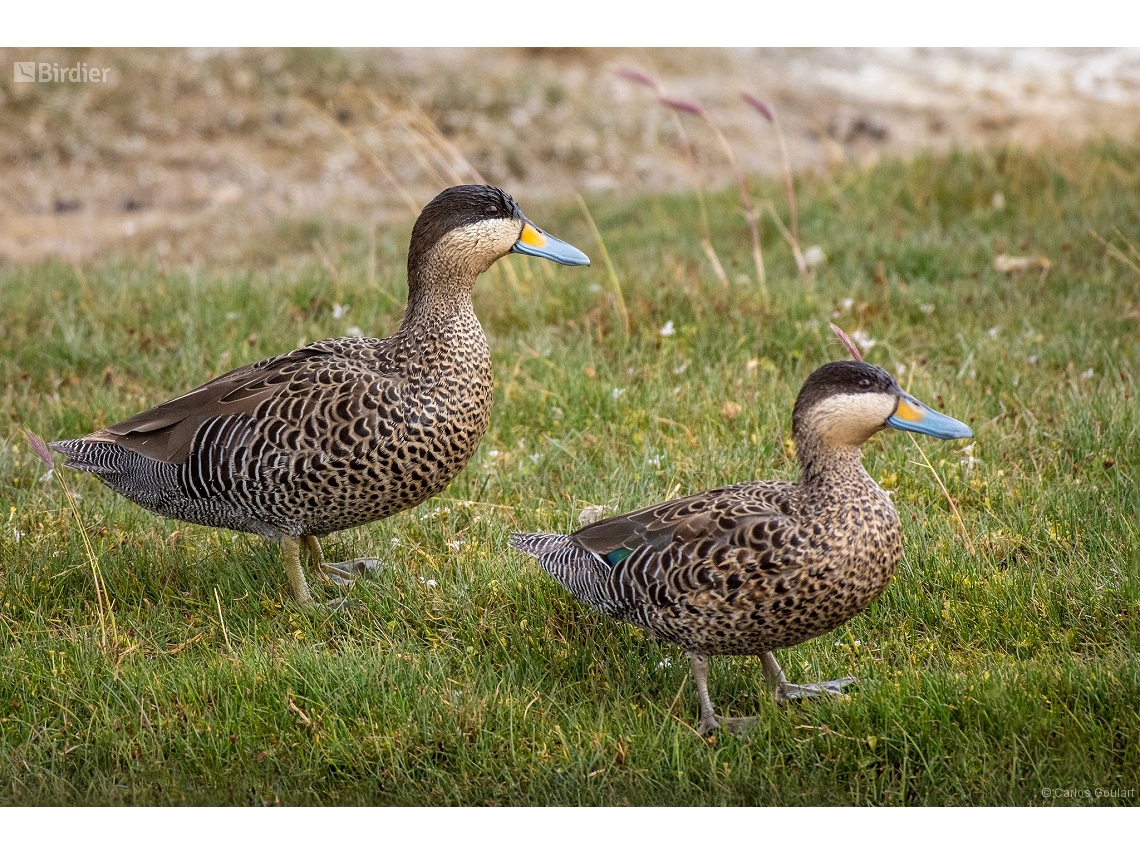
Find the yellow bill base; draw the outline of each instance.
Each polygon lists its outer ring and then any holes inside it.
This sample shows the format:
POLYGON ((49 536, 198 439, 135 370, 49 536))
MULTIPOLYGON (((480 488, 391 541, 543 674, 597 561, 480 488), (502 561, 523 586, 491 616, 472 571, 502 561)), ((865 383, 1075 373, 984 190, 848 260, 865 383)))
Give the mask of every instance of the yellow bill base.
POLYGON ((528 223, 524 225, 519 241, 526 245, 538 248, 545 247, 547 243, 546 237, 531 225, 528 223))
POLYGON ((894 415, 901 420, 909 422, 918 422, 922 420, 924 416, 922 412, 904 400, 900 400, 898 406, 894 415))

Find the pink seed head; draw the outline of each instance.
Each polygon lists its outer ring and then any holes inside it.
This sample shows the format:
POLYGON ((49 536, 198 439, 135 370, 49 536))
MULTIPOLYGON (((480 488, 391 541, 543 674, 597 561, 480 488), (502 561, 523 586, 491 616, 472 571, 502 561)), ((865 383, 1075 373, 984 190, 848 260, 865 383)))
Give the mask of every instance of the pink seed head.
POLYGON ((29 430, 25 430, 25 437, 29 445, 33 451, 50 469, 54 469, 54 461, 50 451, 45 441, 36 434, 29 430))
POLYGON ((831 322, 830 327, 833 332, 845 346, 855 360, 860 362, 864 361, 862 356, 856 346, 847 334, 839 327, 831 322))
POLYGON ((704 118, 706 114, 704 109, 698 104, 694 102, 682 99, 662 96, 659 99, 662 104, 672 109, 699 117, 704 118))
POLYGON ((646 73, 634 68, 622 68, 615 71, 616 75, 631 82, 644 86, 656 92, 660 91, 659 84, 650 76, 646 73))
POLYGON ((740 93, 742 99, 760 113, 764 118, 770 122, 774 122, 774 117, 769 107, 762 100, 748 92, 742 90, 740 93))

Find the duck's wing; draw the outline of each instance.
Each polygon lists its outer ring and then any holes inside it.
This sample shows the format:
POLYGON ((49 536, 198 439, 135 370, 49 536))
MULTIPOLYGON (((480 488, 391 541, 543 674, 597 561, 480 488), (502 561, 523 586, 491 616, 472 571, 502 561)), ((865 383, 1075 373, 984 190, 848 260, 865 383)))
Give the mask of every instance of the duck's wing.
POLYGON ((775 578, 796 567, 810 536, 790 515, 789 484, 757 482, 718 488, 594 523, 571 535, 516 535, 511 544, 535 557, 556 580, 583 602, 605 613, 644 626, 647 612, 677 603, 693 594, 739 588, 746 579, 775 578))
POLYGON ((403 381, 401 375, 384 373, 355 359, 361 346, 351 340, 329 340, 232 370, 179 397, 84 437, 84 442, 113 444, 155 461, 176 464, 186 463, 194 446, 196 454, 209 453, 204 446, 251 442, 256 423, 283 420, 298 426, 308 421, 351 422, 359 416, 360 401, 367 400, 382 409, 399 399, 398 387, 403 381))
POLYGON ((755 482, 727 486, 666 502, 589 525, 570 536, 579 544, 614 566, 634 551, 650 550, 662 552, 672 547, 686 548, 703 543, 763 548, 775 541, 783 543, 785 534, 798 533, 799 527, 789 515, 788 500, 782 495, 790 485, 767 482, 755 482))

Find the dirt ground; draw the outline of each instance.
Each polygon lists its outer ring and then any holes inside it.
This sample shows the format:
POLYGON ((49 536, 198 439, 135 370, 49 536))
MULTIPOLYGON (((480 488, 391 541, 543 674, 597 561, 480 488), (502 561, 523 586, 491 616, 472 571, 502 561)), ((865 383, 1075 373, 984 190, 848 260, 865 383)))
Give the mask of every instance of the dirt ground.
POLYGON ((666 96, 698 103, 722 130, 746 173, 776 174, 783 168, 774 128, 738 94, 745 89, 773 107, 782 122, 794 170, 826 170, 843 161, 871 162, 887 153, 1009 143, 1030 147, 1107 135, 1132 140, 1140 137, 1140 51, 1134 49, 902 50, 895 49, 253 50, 118 50, 0 49, 0 263, 26 263, 55 258, 74 263, 150 255, 159 265, 271 266, 285 256, 314 252, 302 226, 313 219, 361 228, 409 220, 439 188, 478 177, 509 189, 521 202, 603 192, 620 194, 692 188, 693 178, 679 147, 676 119, 679 115, 707 187, 728 183, 733 175, 710 127, 694 115, 671 113, 650 88, 615 73, 632 68, 651 76, 666 96), (15 82, 14 63, 31 61, 73 70, 107 69, 108 82, 15 82))

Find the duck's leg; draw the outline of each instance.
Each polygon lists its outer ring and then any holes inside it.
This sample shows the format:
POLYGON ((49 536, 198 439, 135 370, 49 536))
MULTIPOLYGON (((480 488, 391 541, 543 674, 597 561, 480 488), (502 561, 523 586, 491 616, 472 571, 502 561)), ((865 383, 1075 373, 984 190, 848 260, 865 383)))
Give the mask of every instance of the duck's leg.
POLYGON ((379 559, 371 558, 361 558, 346 562, 330 563, 325 561, 321 547, 316 537, 312 535, 304 535, 303 540, 313 563, 322 572, 334 583, 343 587, 350 587, 355 583, 356 578, 379 570, 381 566, 379 559))
POLYGON ((704 735, 719 726, 719 720, 715 713, 709 697, 707 685, 708 661, 707 655, 690 652, 689 654, 700 707, 700 721, 698 727, 698 733, 704 735))
POLYGON ((312 600, 300 561, 300 544, 297 539, 287 536, 282 536, 282 547, 283 559, 290 586, 297 601, 302 604, 309 604, 312 600))
POLYGON ((803 698, 818 698, 828 695, 842 695, 844 687, 855 682, 855 678, 850 675, 841 678, 820 683, 801 685, 787 682, 780 666, 771 652, 765 652, 762 658, 766 678, 777 702, 803 698))
POLYGON ((756 717, 721 717, 716 715, 709 697, 707 685, 707 678, 709 657, 704 654, 689 652, 693 673, 699 700, 701 716, 697 731, 701 735, 706 735, 712 730, 722 725, 733 733, 742 733, 756 723, 756 717))

